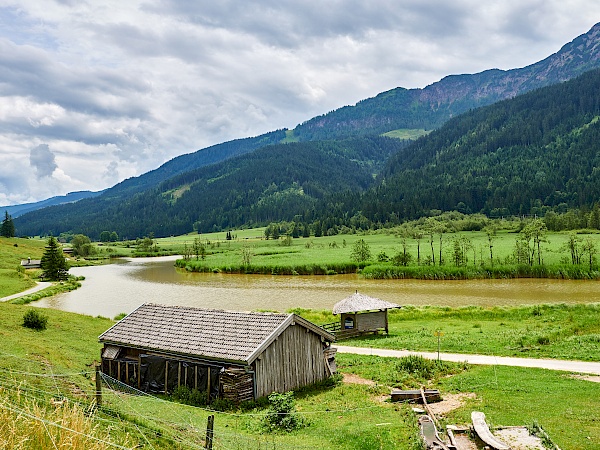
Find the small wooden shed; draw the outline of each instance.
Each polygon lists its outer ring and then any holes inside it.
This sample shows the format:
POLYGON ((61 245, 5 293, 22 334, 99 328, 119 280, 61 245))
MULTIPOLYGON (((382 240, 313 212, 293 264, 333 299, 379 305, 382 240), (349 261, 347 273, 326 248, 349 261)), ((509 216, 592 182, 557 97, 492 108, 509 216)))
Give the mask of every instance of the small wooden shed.
POLYGON ((388 334, 388 309, 396 308, 400 308, 400 305, 361 294, 356 291, 356 293, 342 300, 334 305, 333 310, 334 315, 340 315, 340 320, 339 325, 335 327, 334 333, 338 339, 352 336, 364 333, 384 331, 388 334))
POLYGON ((222 397, 237 402, 259 398, 274 392, 284 392, 320 381, 330 376, 335 371, 334 350, 329 346, 336 339, 331 333, 294 314, 284 314, 230 311, 150 304, 144 304, 99 336, 99 341, 104 344, 101 354, 103 372, 122 382, 147 392, 171 392, 180 385, 206 392, 208 398, 222 397))

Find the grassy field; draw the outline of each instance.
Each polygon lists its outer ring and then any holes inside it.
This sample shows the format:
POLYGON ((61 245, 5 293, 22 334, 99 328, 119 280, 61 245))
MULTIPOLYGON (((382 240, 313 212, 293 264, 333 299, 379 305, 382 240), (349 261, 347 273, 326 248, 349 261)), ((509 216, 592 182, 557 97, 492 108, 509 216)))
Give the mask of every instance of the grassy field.
MULTIPOLYGON (((487 308, 474 306, 457 308, 429 306, 419 307, 408 306, 389 311, 389 334, 368 335, 343 341, 344 345, 402 350, 406 349, 418 351, 437 351, 438 342, 434 332, 441 331, 440 346, 442 352, 542 358, 571 359, 590 361, 600 361, 600 304, 554 304, 532 306, 487 308)), ((296 309, 292 311, 317 324, 324 324, 339 320, 339 316, 333 316, 331 311, 319 311, 296 309)))
MULTIPOLYGON (((89 415, 94 398, 93 365, 100 357, 97 336, 110 327, 114 321, 52 310, 42 310, 48 316, 48 328, 43 331, 32 331, 21 326, 23 315, 31 307, 1 303, 0 310, 1 357, 0 362, 0 440, 13 448, 31 448, 31 442, 41 442, 37 448, 52 448, 52 442, 72 442, 71 448, 114 448, 105 442, 131 447, 154 448, 192 448, 203 441, 207 415, 215 414, 216 448, 233 449, 259 448, 326 449, 419 449, 416 419, 408 405, 385 402, 391 387, 412 388, 424 385, 439 388, 443 394, 472 394, 464 405, 446 416, 442 423, 469 424, 471 410, 483 410, 492 425, 529 425, 538 422, 561 448, 592 450, 600 439, 600 429, 596 423, 600 407, 594 399, 600 395, 600 384, 573 378, 568 374, 532 369, 500 367, 474 367, 463 364, 438 363, 417 358, 397 359, 341 354, 336 358, 340 372, 354 374, 374 383, 370 384, 331 383, 299 391, 296 395, 297 412, 305 425, 294 432, 266 432, 262 424, 267 410, 263 407, 216 412, 168 402, 160 398, 113 392, 105 388, 103 398, 104 408, 89 415), (64 427, 78 430, 77 439, 64 427), (21 437, 20 443, 13 440, 15 435, 21 437)), ((430 331, 441 326, 456 351, 480 350, 468 339, 483 329, 488 339, 478 339, 482 342, 492 339, 499 327, 550 330, 573 317, 572 327, 565 337, 584 338, 586 333, 576 327, 598 326, 598 307, 541 307, 540 311, 530 308, 499 310, 432 308, 415 309, 393 314, 391 337, 362 340, 363 344, 376 346, 400 337, 407 348, 433 350, 436 342, 430 331), (421 337, 416 340, 406 339, 411 332, 424 329, 428 331, 415 333, 421 337)), ((562 350, 556 354, 565 358, 580 358, 580 349, 574 343, 557 346, 562 350)), ((328 319, 323 312, 304 311, 306 317, 328 319)), ((598 357, 598 345, 588 348, 598 357)), ((360 346, 360 340, 343 342, 360 346)), ((492 345, 502 346, 500 337, 492 345)))
POLYGON ((388 132, 384 133, 383 136, 388 136, 386 137, 401 139, 405 140, 409 139, 410 140, 414 140, 422 136, 429 134, 431 132, 423 129, 398 129, 388 132))
MULTIPOLYGON (((585 260, 579 265, 570 264, 570 253, 567 247, 569 233, 548 233, 542 247, 542 266, 518 265, 511 260, 518 234, 510 230, 499 230, 493 241, 493 265, 491 261, 488 237, 485 232, 470 232, 444 233, 442 240, 443 265, 439 267, 439 236, 435 236, 433 253, 437 262, 435 266, 427 264, 428 258, 432 258, 431 245, 425 238, 418 242, 411 238, 403 239, 397 230, 381 230, 376 233, 341 235, 318 237, 272 240, 263 239, 263 229, 234 231, 235 239, 229 241, 225 240, 225 233, 195 234, 156 240, 159 250, 171 254, 182 253, 184 245, 191 248, 195 239, 199 238, 205 247, 205 258, 197 260, 193 253, 189 261, 183 261, 179 264, 192 271, 209 271, 284 274, 322 274, 351 273, 361 269, 363 274, 368 277, 429 278, 526 277, 575 278, 600 278, 600 272, 594 258, 593 270, 589 271, 589 264, 585 260), (472 248, 467 252, 468 261, 458 268, 454 263, 453 254, 454 241, 461 238, 467 238, 472 248), (364 262, 358 263, 352 259, 353 245, 361 239, 367 243, 372 257, 364 262), (403 251, 403 241, 412 259, 407 267, 395 265, 387 261, 403 251), (417 264, 420 253, 421 265, 417 264)), ((600 234, 580 234, 578 239, 591 238, 600 250, 600 234)))
POLYGON ((20 270, 20 264, 21 260, 25 260, 29 257, 32 259, 40 259, 44 251, 45 241, 34 239, 8 238, 0 237, 0 297, 11 295, 27 289, 35 285, 34 274, 29 274, 20 270))
MULTIPOLYGON (((447 424, 470 424, 470 413, 475 410, 484 412, 490 426, 530 426, 537 422, 549 434, 553 442, 563 449, 576 450, 595 449, 600 441, 600 428, 597 424, 597 419, 600 414, 600 404, 595 400, 600 393, 600 384, 576 378, 567 373, 543 370, 500 366, 472 366, 453 375, 439 378, 428 386, 438 388, 444 394, 465 394, 463 406, 446 414, 441 420, 442 428, 447 424)), ((400 363, 397 359, 380 357, 352 355, 343 355, 342 363, 345 370, 366 378, 373 379, 383 385, 405 385, 402 381, 407 375, 399 370, 400 363)), ((423 370, 419 365, 414 370, 423 370)))
POLYGON ((73 448, 113 448, 112 445, 99 446, 99 441, 145 448, 193 448, 203 441, 207 415, 216 414, 215 424, 216 448, 236 449, 259 448, 387 449, 398 448, 417 449, 415 419, 406 406, 380 402, 381 389, 363 385, 358 386, 335 383, 301 391, 297 395, 297 409, 306 426, 291 433, 266 433, 261 425, 266 412, 264 408, 242 411, 217 412, 166 402, 160 398, 113 393, 104 388, 103 409, 88 417, 94 398, 93 363, 99 360, 100 348, 96 337, 115 323, 107 319, 84 316, 53 310, 43 310, 48 318, 48 328, 42 332, 22 328, 22 316, 30 307, 0 303, 0 336, 2 340, 0 366, 0 412, 3 419, 0 425, 0 442, 5 442, 11 448, 52 448, 52 441, 63 442, 73 438, 73 448), (75 440, 79 436, 55 425, 60 424, 84 434, 86 439, 75 440), (14 440, 14 435, 19 436, 19 443, 14 440), (52 431, 44 434, 45 427, 52 431))

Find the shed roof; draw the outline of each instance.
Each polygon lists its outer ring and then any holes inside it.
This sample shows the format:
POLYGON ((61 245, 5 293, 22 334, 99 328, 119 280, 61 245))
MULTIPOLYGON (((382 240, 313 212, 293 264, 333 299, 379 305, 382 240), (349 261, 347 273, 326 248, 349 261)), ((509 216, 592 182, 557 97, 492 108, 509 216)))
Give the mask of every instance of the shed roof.
POLYGON ((158 351, 200 357, 208 359, 242 362, 249 365, 289 326, 297 323, 331 341, 335 339, 333 335, 308 321, 294 314, 285 314, 229 311, 178 306, 170 306, 154 304, 143 304, 108 330, 98 337, 101 342, 134 347, 152 351, 158 351))
POLYGON ((388 302, 377 298, 370 297, 366 295, 358 293, 358 290, 356 293, 342 300, 334 305, 333 310, 333 314, 351 313, 374 310, 384 310, 394 308, 400 308, 401 306, 397 304, 388 302))

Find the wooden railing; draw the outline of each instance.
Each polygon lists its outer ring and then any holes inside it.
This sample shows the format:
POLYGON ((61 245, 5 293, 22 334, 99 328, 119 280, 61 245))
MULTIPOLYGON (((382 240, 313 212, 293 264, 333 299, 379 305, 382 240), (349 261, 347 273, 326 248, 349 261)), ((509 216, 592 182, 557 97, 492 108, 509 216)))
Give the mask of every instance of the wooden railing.
POLYGON ((337 322, 328 323, 320 326, 322 327, 322 328, 328 331, 333 332, 340 331, 341 329, 341 324, 338 320, 337 322))

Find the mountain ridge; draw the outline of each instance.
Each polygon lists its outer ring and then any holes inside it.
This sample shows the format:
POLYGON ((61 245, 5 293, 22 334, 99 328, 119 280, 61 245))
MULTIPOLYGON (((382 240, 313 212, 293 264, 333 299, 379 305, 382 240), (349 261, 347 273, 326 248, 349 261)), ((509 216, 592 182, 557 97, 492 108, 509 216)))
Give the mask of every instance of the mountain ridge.
POLYGON ((362 130, 376 130, 384 132, 394 128, 421 128, 430 129, 438 127, 450 118, 474 108, 487 105, 535 89, 571 79, 586 71, 600 66, 600 23, 597 23, 587 32, 561 47, 559 51, 540 61, 524 67, 508 70, 490 69, 474 74, 449 75, 423 88, 408 89, 400 87, 383 92, 374 97, 360 101, 355 106, 346 106, 304 122, 293 130, 294 135, 302 139, 314 139, 346 137, 350 135, 362 134, 362 130), (321 130, 332 130, 326 135, 321 130))
MULTIPOLYGON (((68 222, 67 217, 76 217, 78 211, 112 211, 120 208, 111 206, 116 202, 124 203, 124 199, 132 199, 147 218, 138 218, 141 224, 135 233, 148 234, 153 231, 157 237, 162 233, 172 234, 166 224, 161 225, 161 231, 152 228, 152 215, 160 201, 174 201, 159 193, 161 185, 169 185, 168 181, 202 168, 218 171, 218 165, 227 160, 241 161, 237 171, 249 166, 243 156, 273 145, 278 153, 293 152, 296 146, 278 143, 289 141, 291 135, 301 142, 342 142, 341 139, 356 139, 402 128, 434 128, 465 111, 470 111, 486 102, 495 102, 513 96, 514 92, 531 91, 546 83, 559 83, 588 69, 600 65, 600 24, 596 24, 591 30, 563 46, 560 51, 539 62, 520 69, 502 70, 492 69, 471 75, 451 75, 420 90, 399 88, 381 93, 377 96, 312 119, 298 126, 291 132, 279 130, 259 136, 227 142, 175 158, 147 174, 127 180, 108 190, 99 197, 82 201, 81 208, 76 204, 59 207, 46 215, 55 218, 55 225, 46 220, 45 225, 36 227, 38 231, 51 229, 56 234, 65 231, 85 232, 73 222, 68 222), (413 100, 416 94, 426 96, 428 103, 415 104, 413 100), (407 115, 398 112, 398 104, 411 113, 407 115), (138 202, 145 198, 149 203, 146 207, 138 202)), ((380 166, 387 157, 386 149, 379 155, 369 154, 361 164, 380 166)), ((238 219, 248 212, 242 212, 232 220, 215 224, 216 228, 245 225, 238 219)), ((177 232, 189 225, 189 217, 179 216, 173 221, 178 221, 177 232)), ((25 223, 25 219, 41 223, 45 221, 38 216, 27 215, 17 221, 17 225, 25 223)), ((288 179, 278 187, 287 192, 293 182, 288 179)), ((354 186, 352 169, 348 173, 347 186, 354 186)), ((235 207, 224 203, 216 208, 223 211, 235 207)), ((185 196, 188 188, 170 186, 185 196)), ((338 154, 352 160, 352 154, 344 155, 343 149, 337 147, 338 154)), ((259 170, 269 170, 268 158, 259 170)), ((271 173, 274 180, 279 179, 281 173, 271 173)), ((313 209, 317 204, 310 202, 304 205, 313 209)), ((255 179, 251 174, 244 174, 242 178, 255 179)), ((413 146, 402 151, 415 151, 418 147, 413 146)), ((356 173, 360 178, 364 175, 362 169, 356 173)), ((316 182, 327 184, 327 180, 312 180, 316 182)), ((314 151, 321 151, 319 146, 313 146, 314 151)), ((231 201, 225 195, 222 202, 231 201)), ((169 220, 166 212, 163 220, 169 220)), ((211 193, 219 198, 220 193, 211 193)), ((255 188, 265 189, 264 185, 255 188)), ((277 167, 283 167, 279 161, 277 167)))

